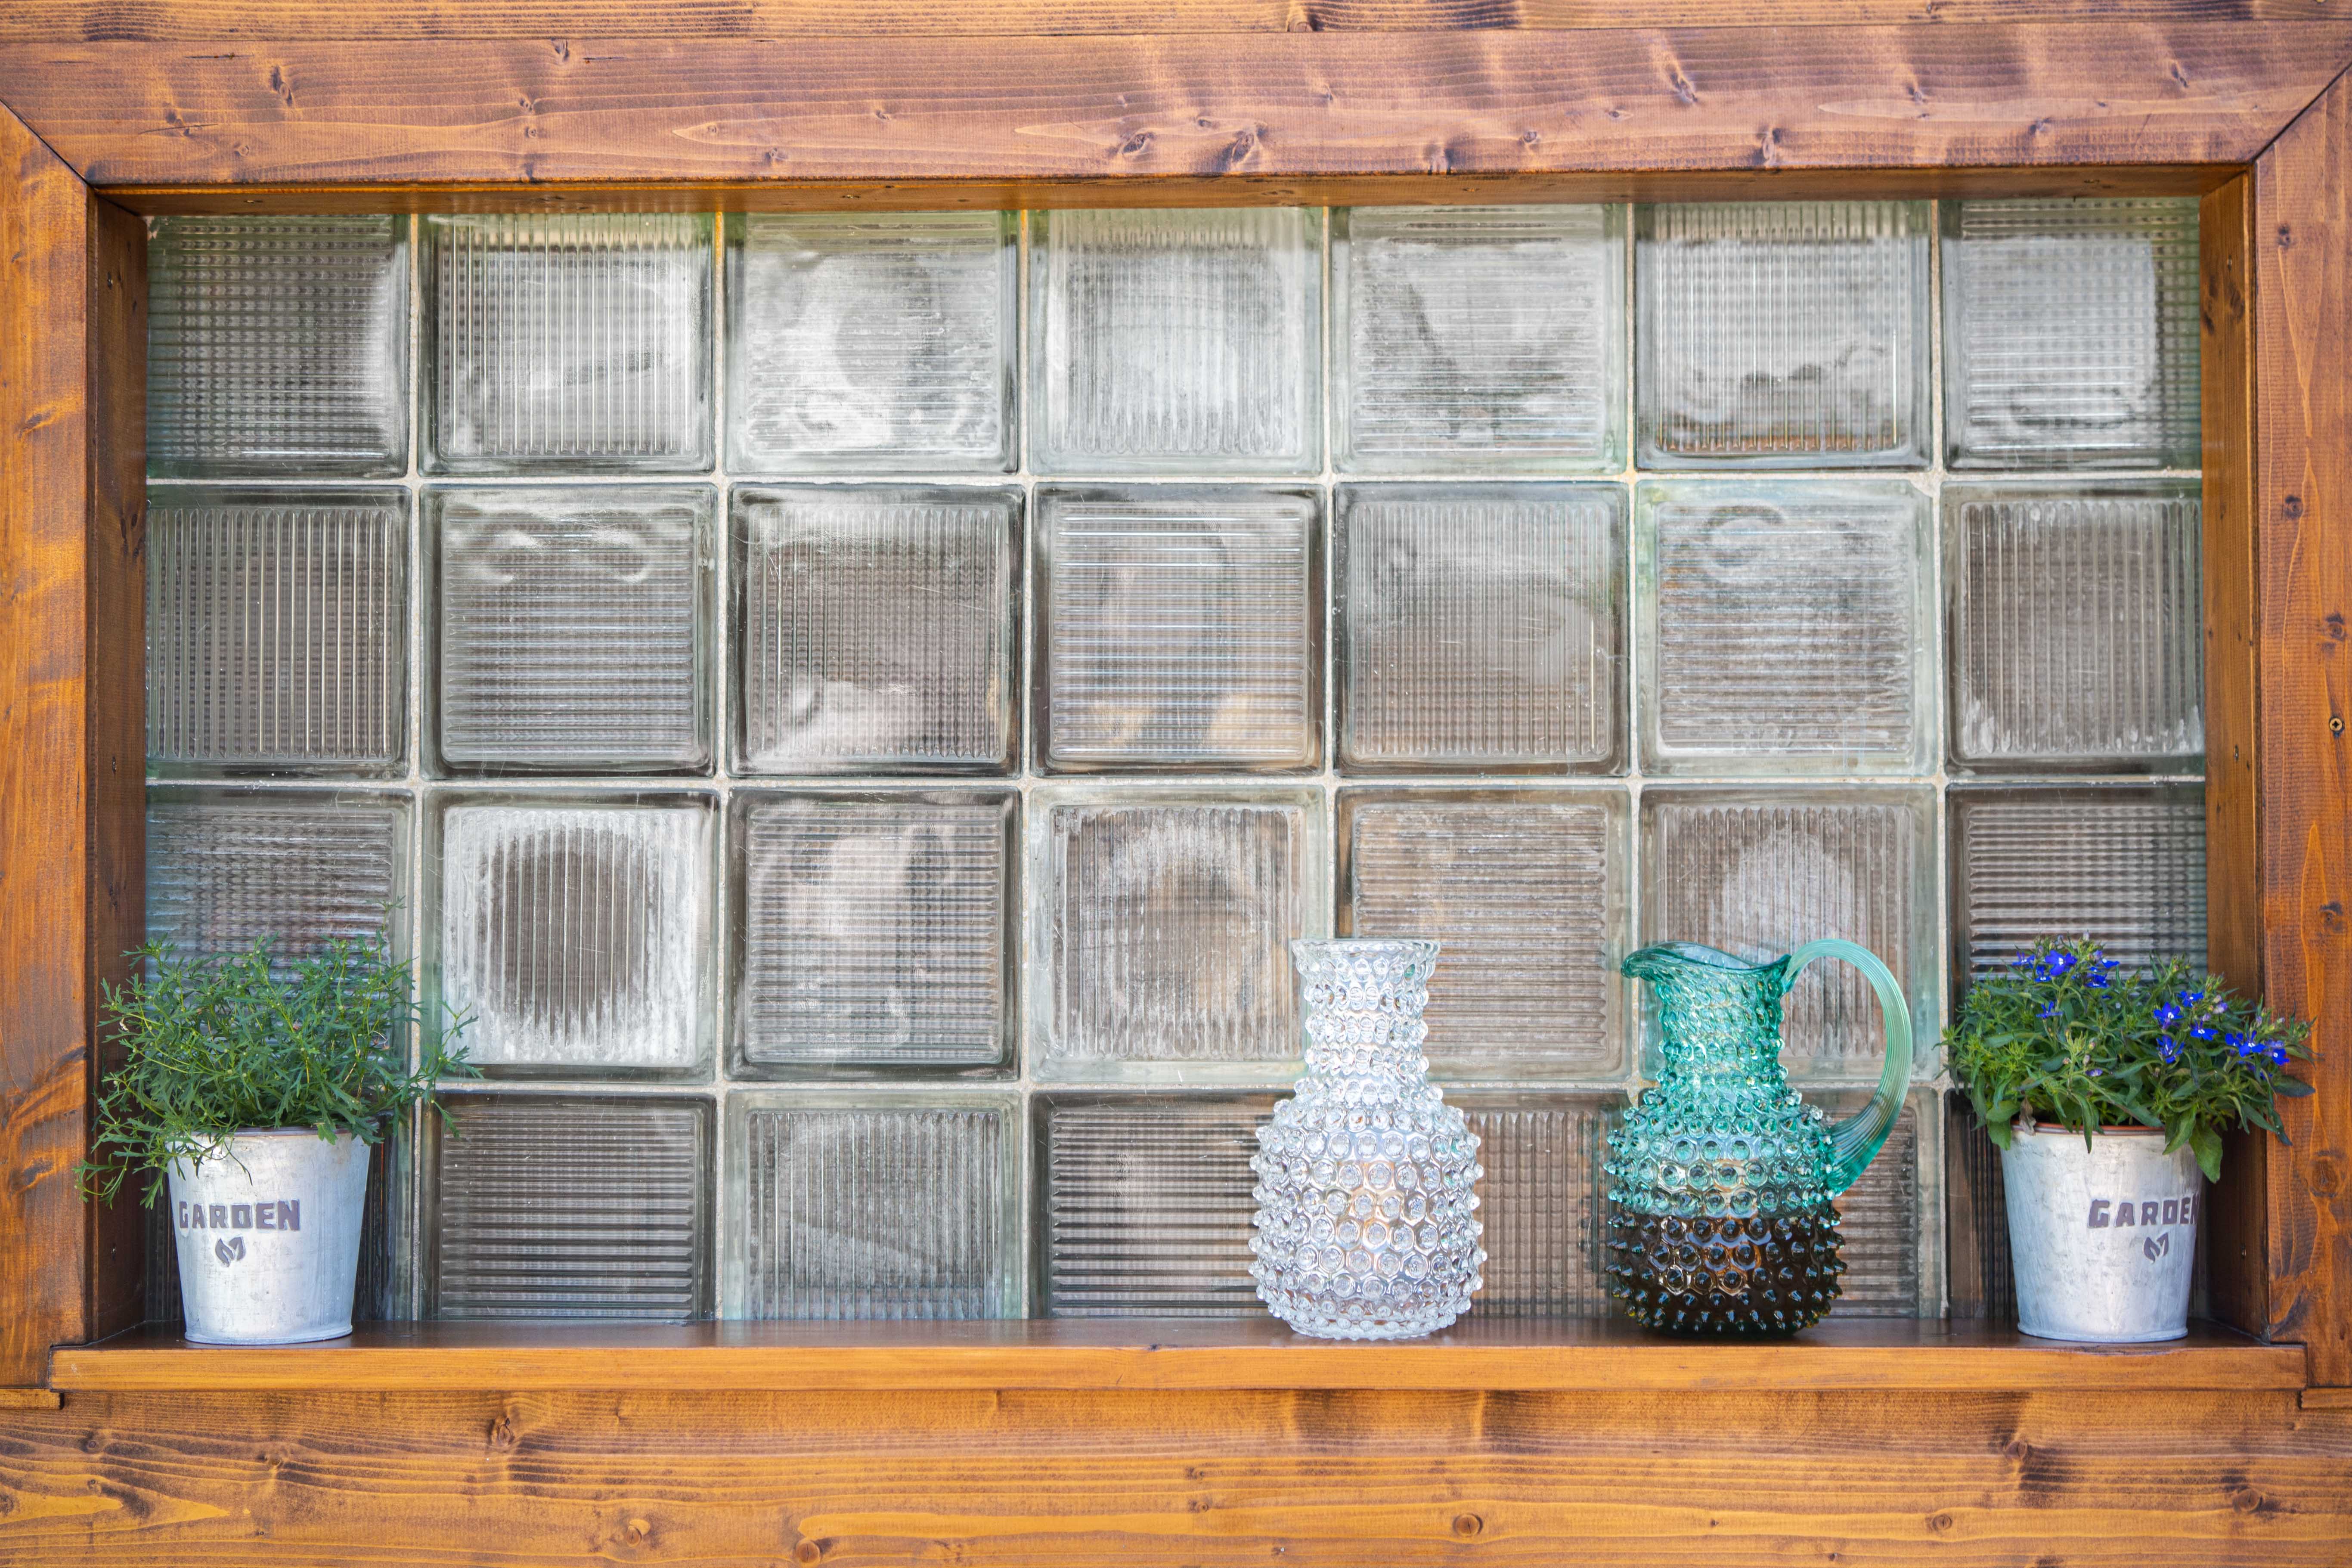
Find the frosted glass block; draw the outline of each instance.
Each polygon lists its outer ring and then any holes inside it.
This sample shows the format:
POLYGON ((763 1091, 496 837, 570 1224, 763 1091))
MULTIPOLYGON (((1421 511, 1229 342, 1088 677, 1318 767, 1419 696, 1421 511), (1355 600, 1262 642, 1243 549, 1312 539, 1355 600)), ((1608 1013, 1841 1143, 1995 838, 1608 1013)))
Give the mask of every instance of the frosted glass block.
POLYGON ((1644 770, 1664 773, 1927 773, 1932 761, 1936 675, 1927 500, 1902 481, 1785 481, 1778 484, 1725 480, 1646 483, 1637 489, 1636 586, 1644 770))
POLYGON ((664 214, 429 215, 424 222, 425 391, 431 472, 479 473, 600 469, 692 472, 711 467, 712 219, 707 216, 664 214))
POLYGON ((700 771, 712 761, 710 699, 703 672, 710 658, 716 496, 709 488, 606 487, 435 489, 426 495, 426 531, 438 599, 431 620, 437 638, 437 749, 449 771, 700 771))
POLYGON ((1240 208, 1040 211, 1031 214, 1031 465, 1041 472, 1310 473, 1321 457, 1321 216, 1318 209, 1240 208))
POLYGON ((2207 953, 2206 823, 2202 784, 1955 787, 1949 793, 1954 971, 1958 980, 2000 967, 2042 936, 2088 936, 2130 969, 2178 956, 2202 964, 2207 953))
POLYGON ((1020 1314, 1018 1101, 1010 1096, 861 1095, 822 1099, 747 1091, 730 1097, 729 1192, 733 1211, 726 1316, 753 1319, 962 1320, 1010 1317, 1020 1314))
POLYGON ((228 790, 151 786, 147 793, 145 860, 146 935, 188 953, 220 954, 242 951, 265 937, 280 956, 299 956, 332 940, 373 942, 390 927, 397 948, 405 951, 405 921, 393 920, 393 907, 404 900, 408 884, 407 803, 399 795, 299 790, 228 790))
POLYGON ((440 804, 437 910, 428 910, 428 926, 437 931, 441 999, 475 1020, 463 1037, 473 1060, 494 1073, 682 1075, 701 1066, 712 1029, 704 952, 710 922, 712 813, 707 803, 678 797, 551 799, 544 796, 459 796, 440 804))
POLYGON ((1336 601, 1340 762, 1352 771, 1424 768, 1609 771, 1622 765, 1624 490, 1613 485, 1348 485, 1338 491, 1336 601))
POLYGON ((1286 943, 1295 937, 1326 935, 1325 829, 1319 792, 1221 796, 1122 788, 1041 791, 1031 799, 1028 827, 1034 882, 1031 1013, 1038 1076, 1063 1079, 1276 1077, 1301 1051, 1295 978, 1286 943))
POLYGON ((869 487, 737 488, 732 498, 740 669, 738 751, 740 771, 755 773, 1006 772, 1016 763, 1023 497, 1018 489, 869 487))
POLYGON ((1925 202, 1755 202, 1641 207, 1636 219, 1637 462, 1643 467, 1925 467, 1928 457, 1930 343, 1928 206, 1925 202))
POLYGON ((2193 482, 2100 486, 1948 486, 1943 493, 1950 656, 1950 753, 1957 766, 1990 769, 2041 766, 2075 770, 2200 771, 2202 752, 2201 497, 2193 482))
POLYGON ((1319 763, 1320 673, 1318 500, 1313 492, 1168 486, 1112 489, 1042 489, 1038 717, 1040 763, 1054 772, 1113 768, 1305 770, 1319 763))
POLYGON ((1947 202, 1943 207, 1945 396, 1948 462, 1958 468, 2194 467, 2200 461, 2199 201, 2189 197, 1947 202))
POLYGON ((1475 467, 1484 470, 1614 472, 1624 462, 1624 209, 1595 205, 1335 209, 1332 216, 1334 373, 1339 468, 1359 472, 1475 467))
MULTIPOLYGON (((1855 942, 1880 958, 1898 978, 1911 1007, 1916 1076, 1930 1076, 1939 1019, 1932 789, 1842 786, 1738 791, 1657 786, 1643 794, 1643 942, 1695 941, 1761 963, 1813 941, 1834 936, 1855 942)), ((1876 1080, 1885 1037, 1876 994, 1856 968, 1828 958, 1807 968, 1785 1001, 1783 1062, 1796 1075, 1815 1079, 1876 1080)), ((1655 1042, 1655 1019, 1644 1016, 1645 1037, 1655 1042)))
POLYGON ((1007 1060, 1011 1047, 1012 877, 1016 797, 1009 793, 826 796, 746 792, 735 795, 730 833, 740 928, 733 1017, 741 1062, 751 1068, 825 1064, 988 1066, 1007 1060))
POLYGON ((705 1100, 648 1097, 624 1099, 523 1095, 460 1095, 448 1098, 449 1125, 428 1116, 434 1178, 424 1209, 429 1237, 427 1315, 443 1319, 562 1318, 686 1320, 709 1316, 711 1301, 710 1227, 711 1106, 705 1100))
POLYGON ((1263 1311, 1249 1268, 1255 1180, 1249 1163, 1257 1149, 1255 1128, 1273 1109, 1271 1096, 1243 1099, 1046 1100, 1039 1101, 1039 1233, 1045 1317, 1255 1317, 1263 1311))
POLYGON ((407 216, 170 216, 152 220, 148 264, 147 457, 150 473, 161 477, 307 476, 390 477, 405 471, 408 449, 408 231, 407 216))
POLYGON ((730 467, 740 472, 1011 470, 1016 464, 1013 377, 1016 284, 1015 214, 979 213, 751 215, 728 218, 730 467))
POLYGON ((381 775, 404 770, 407 735, 408 500, 402 490, 262 490, 159 486, 150 490, 147 516, 146 721, 148 761, 157 773, 335 773, 381 775))
POLYGON ((1627 796, 1618 790, 1458 793, 1343 791, 1339 797, 1343 923, 1349 935, 1434 938, 1443 947, 1429 989, 1427 1052, 1439 1076, 1469 1079, 1613 1076, 1623 1063, 1624 1018, 1617 964, 1628 949, 1627 796))
POLYGON ((1475 1308, 1476 1316, 1513 1318, 1595 1318, 1608 1315, 1609 1304, 1601 1260, 1604 1203, 1601 1170, 1606 1159, 1606 1131, 1624 1105, 1621 1097, 1504 1098, 1457 1095, 1471 1131, 1479 1139, 1479 1161, 1486 1173, 1476 1186, 1487 1258, 1475 1308))
MULTIPOLYGON (((1923 1127, 1938 1128, 1939 1100, 1934 1090, 1921 1090, 1905 1106, 1880 1152, 1853 1185, 1832 1201, 1840 1216, 1841 1256, 1846 1267, 1833 1316, 1911 1318, 1940 1316, 1940 1229, 1942 1223, 1940 1157, 1932 1132, 1923 1137, 1923 1127)), ((1862 1110, 1865 1095, 1818 1097, 1825 1115, 1838 1120, 1862 1110)))

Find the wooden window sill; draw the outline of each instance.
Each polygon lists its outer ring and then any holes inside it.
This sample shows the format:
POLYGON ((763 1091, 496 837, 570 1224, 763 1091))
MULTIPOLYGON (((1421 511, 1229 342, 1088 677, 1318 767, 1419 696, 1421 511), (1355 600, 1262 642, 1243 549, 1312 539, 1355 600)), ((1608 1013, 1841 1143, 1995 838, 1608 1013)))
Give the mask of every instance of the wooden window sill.
POLYGON ((1262 1320, 859 1323, 735 1322, 668 1325, 447 1322, 369 1325, 345 1340, 288 1347, 206 1347, 152 1328, 53 1352, 51 1387, 72 1392, 247 1391, 805 1390, 1437 1390, 1566 1392, 2301 1390, 2307 1383, 2303 1346, 2263 1343, 2201 1323, 2184 1340, 2146 1346, 2087 1346, 2030 1339, 2006 1328, 1979 1323, 1867 1320, 1825 1324, 1786 1342, 1706 1343, 1668 1341, 1615 1322, 1488 1321, 1412 1342, 1365 1345, 1304 1339, 1262 1320))

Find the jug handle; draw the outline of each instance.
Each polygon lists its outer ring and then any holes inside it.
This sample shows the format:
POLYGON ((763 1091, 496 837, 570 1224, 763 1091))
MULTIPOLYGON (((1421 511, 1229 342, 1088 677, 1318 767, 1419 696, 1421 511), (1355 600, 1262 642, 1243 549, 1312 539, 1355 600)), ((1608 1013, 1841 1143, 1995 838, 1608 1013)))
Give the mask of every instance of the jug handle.
POLYGON ((1793 986, 1801 972, 1814 960, 1826 957, 1843 958, 1862 971, 1875 990, 1882 1010, 1885 1047, 1882 1076, 1871 1100, 1854 1115, 1835 1124, 1830 1131, 1832 1163, 1827 1182, 1832 1195, 1845 1191, 1859 1178, 1884 1144, 1902 1110, 1911 1074, 1913 1042, 1907 1003, 1895 976, 1877 956, 1853 942, 1827 939, 1806 944, 1790 954, 1782 984, 1783 994, 1793 986))

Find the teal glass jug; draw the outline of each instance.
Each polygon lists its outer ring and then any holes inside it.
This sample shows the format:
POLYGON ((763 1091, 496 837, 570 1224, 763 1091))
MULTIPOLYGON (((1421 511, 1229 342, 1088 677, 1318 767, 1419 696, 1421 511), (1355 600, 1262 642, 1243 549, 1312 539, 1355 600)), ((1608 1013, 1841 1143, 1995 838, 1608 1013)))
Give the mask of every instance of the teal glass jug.
POLYGON ((1664 1056, 1660 1078, 1610 1135, 1607 1270, 1610 1292, 1638 1323, 1669 1332, 1698 1336, 1772 1335, 1802 1330, 1826 1315, 1840 1291, 1839 1219, 1831 1201, 1854 1182, 1883 1146, 1902 1108, 1912 1065, 1908 1010, 1896 979, 1873 953, 1851 942, 1827 939, 1761 965, 1698 944, 1674 942, 1647 947, 1623 961, 1623 974, 1648 983, 1657 1005, 1664 1056), (1875 989, 1884 1016, 1886 1050, 1881 1079, 1871 1101, 1853 1117, 1833 1124, 1789 1087, 1780 1061, 1783 997, 1813 960, 1833 955, 1859 967, 1875 989))

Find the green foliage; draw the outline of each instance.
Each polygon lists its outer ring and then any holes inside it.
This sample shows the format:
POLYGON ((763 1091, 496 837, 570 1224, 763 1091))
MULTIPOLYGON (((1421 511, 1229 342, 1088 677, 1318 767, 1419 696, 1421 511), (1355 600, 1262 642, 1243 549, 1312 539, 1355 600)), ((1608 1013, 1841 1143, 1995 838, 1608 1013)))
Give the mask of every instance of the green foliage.
POLYGON ((2011 1122, 2023 1113, 2091 1136, 2101 1126, 2137 1125, 2165 1130, 2167 1153, 2189 1143, 2208 1179, 2219 1179, 2223 1127, 2263 1128, 2284 1139, 2275 1097, 2308 1095, 2311 1087, 2283 1071, 2294 1058, 2308 1059, 2308 1025, 2242 1002, 2213 978, 2178 960, 2130 975, 2087 942, 2044 939, 2000 971, 1974 982, 1945 1041, 1949 1061, 1996 1145, 2009 1147, 2011 1122))
MULTIPOLYGON (((231 1133, 243 1130, 311 1127, 324 1139, 350 1133, 371 1144, 382 1140, 389 1120, 420 1102, 436 1106, 433 1087, 439 1078, 479 1075, 463 1055, 430 1039, 414 1072, 392 1047, 401 1028, 421 1024, 407 962, 394 963, 387 944, 335 942, 299 960, 278 962, 264 940, 247 951, 217 957, 187 957, 152 942, 130 955, 138 963, 130 984, 104 992, 109 1024, 125 1056, 100 1089, 93 1155, 77 1170, 85 1194, 111 1202, 131 1173, 152 1173, 144 1201, 152 1206, 171 1165, 222 1154, 231 1133)), ((442 1035, 453 1039, 467 1020, 452 1017, 442 1035)))

